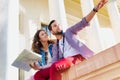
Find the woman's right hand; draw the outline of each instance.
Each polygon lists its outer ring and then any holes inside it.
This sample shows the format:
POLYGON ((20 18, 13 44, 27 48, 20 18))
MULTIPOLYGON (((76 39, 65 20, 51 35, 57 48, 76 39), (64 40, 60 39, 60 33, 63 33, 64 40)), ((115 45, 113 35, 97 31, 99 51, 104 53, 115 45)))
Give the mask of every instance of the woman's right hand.
POLYGON ((35 62, 33 64, 29 64, 31 65, 29 66, 35 70, 39 70, 43 68, 37 64, 39 63, 35 62))

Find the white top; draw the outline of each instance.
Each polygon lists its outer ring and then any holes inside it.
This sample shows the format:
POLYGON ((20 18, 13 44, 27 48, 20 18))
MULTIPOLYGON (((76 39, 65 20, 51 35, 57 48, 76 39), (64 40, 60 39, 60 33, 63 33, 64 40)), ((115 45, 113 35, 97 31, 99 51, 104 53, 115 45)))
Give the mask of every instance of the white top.
POLYGON ((65 58, 68 57, 73 56, 78 54, 80 52, 78 51, 71 46, 70 46, 66 40, 66 37, 64 40, 64 54, 63 51, 63 38, 59 40, 59 47, 65 58), (75 55, 73 55, 73 54, 74 54, 75 55))
POLYGON ((48 53, 47 58, 48 56, 47 65, 41 66, 39 66, 41 70, 42 69, 47 68, 51 66, 52 60, 52 58, 49 51, 47 50, 48 53))
POLYGON ((47 58, 48 56, 47 64, 50 64, 52 62, 52 58, 49 51, 48 52, 47 58))

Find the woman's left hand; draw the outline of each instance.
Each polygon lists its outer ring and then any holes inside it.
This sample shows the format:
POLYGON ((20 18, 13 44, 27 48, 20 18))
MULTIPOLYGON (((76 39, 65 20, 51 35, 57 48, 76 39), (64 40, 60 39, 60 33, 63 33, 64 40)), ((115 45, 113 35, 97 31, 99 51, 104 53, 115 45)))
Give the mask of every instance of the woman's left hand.
POLYGON ((56 67, 57 71, 62 72, 70 68, 70 65, 66 64, 57 64, 56 67))

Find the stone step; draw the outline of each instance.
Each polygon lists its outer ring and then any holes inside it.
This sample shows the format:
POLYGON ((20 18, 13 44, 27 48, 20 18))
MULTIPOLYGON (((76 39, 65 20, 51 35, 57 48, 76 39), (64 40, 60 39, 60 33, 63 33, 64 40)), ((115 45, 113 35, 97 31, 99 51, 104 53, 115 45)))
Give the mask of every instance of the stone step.
POLYGON ((80 63, 73 66, 68 70, 63 73, 62 74, 62 80, 120 80, 120 43, 118 43, 118 44, 100 52, 97 54, 82 62, 80 62, 80 63))

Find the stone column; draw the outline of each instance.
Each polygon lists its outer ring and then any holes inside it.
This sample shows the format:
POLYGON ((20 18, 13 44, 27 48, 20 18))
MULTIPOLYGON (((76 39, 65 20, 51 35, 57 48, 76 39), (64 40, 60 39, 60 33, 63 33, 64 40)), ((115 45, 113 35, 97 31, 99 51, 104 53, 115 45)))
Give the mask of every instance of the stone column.
POLYGON ((66 12, 65 11, 64 0, 48 0, 49 2, 49 8, 50 20, 54 19, 58 21, 62 27, 63 30, 65 31, 67 29, 67 25, 66 12))
MULTIPOLYGON (((19 2, 18 4, 19 0, 9 0, 8 3, 9 1, 8 14, 8 21, 7 36, 7 48, 6 52, 7 50, 7 56, 6 54, 7 60, 6 68, 7 66, 6 73, 6 79, 4 80, 20 80, 18 79, 19 77, 18 72, 18 68, 16 68, 11 65, 18 55, 20 51, 19 48, 19 22, 18 24, 19 20, 18 18, 19 16, 19 2)), ((6 35, 2 36, 5 37, 5 36, 6 35)), ((4 54, 6 53, 1 53, 4 54)), ((5 23, 7 23, 6 21, 5 23)))
POLYGON ((6 76, 7 70, 6 71, 7 61, 7 36, 8 22, 8 0, 0 0, 0 80, 6 80, 6 76))
POLYGON ((120 42, 120 14, 117 7, 116 2, 116 0, 113 0, 109 1, 109 3, 107 5, 108 12, 111 23, 113 30, 114 34, 115 34, 116 41, 119 42, 120 42))
MULTIPOLYGON (((99 52, 102 48, 100 36, 100 32, 99 31, 100 29, 98 20, 96 14, 92 20, 91 19, 90 26, 85 29, 86 30, 87 42, 88 46, 95 52, 99 52)), ((81 5, 83 16, 86 16, 89 12, 90 14, 90 12, 94 7, 93 0, 80 0, 81 4, 81 5)))

